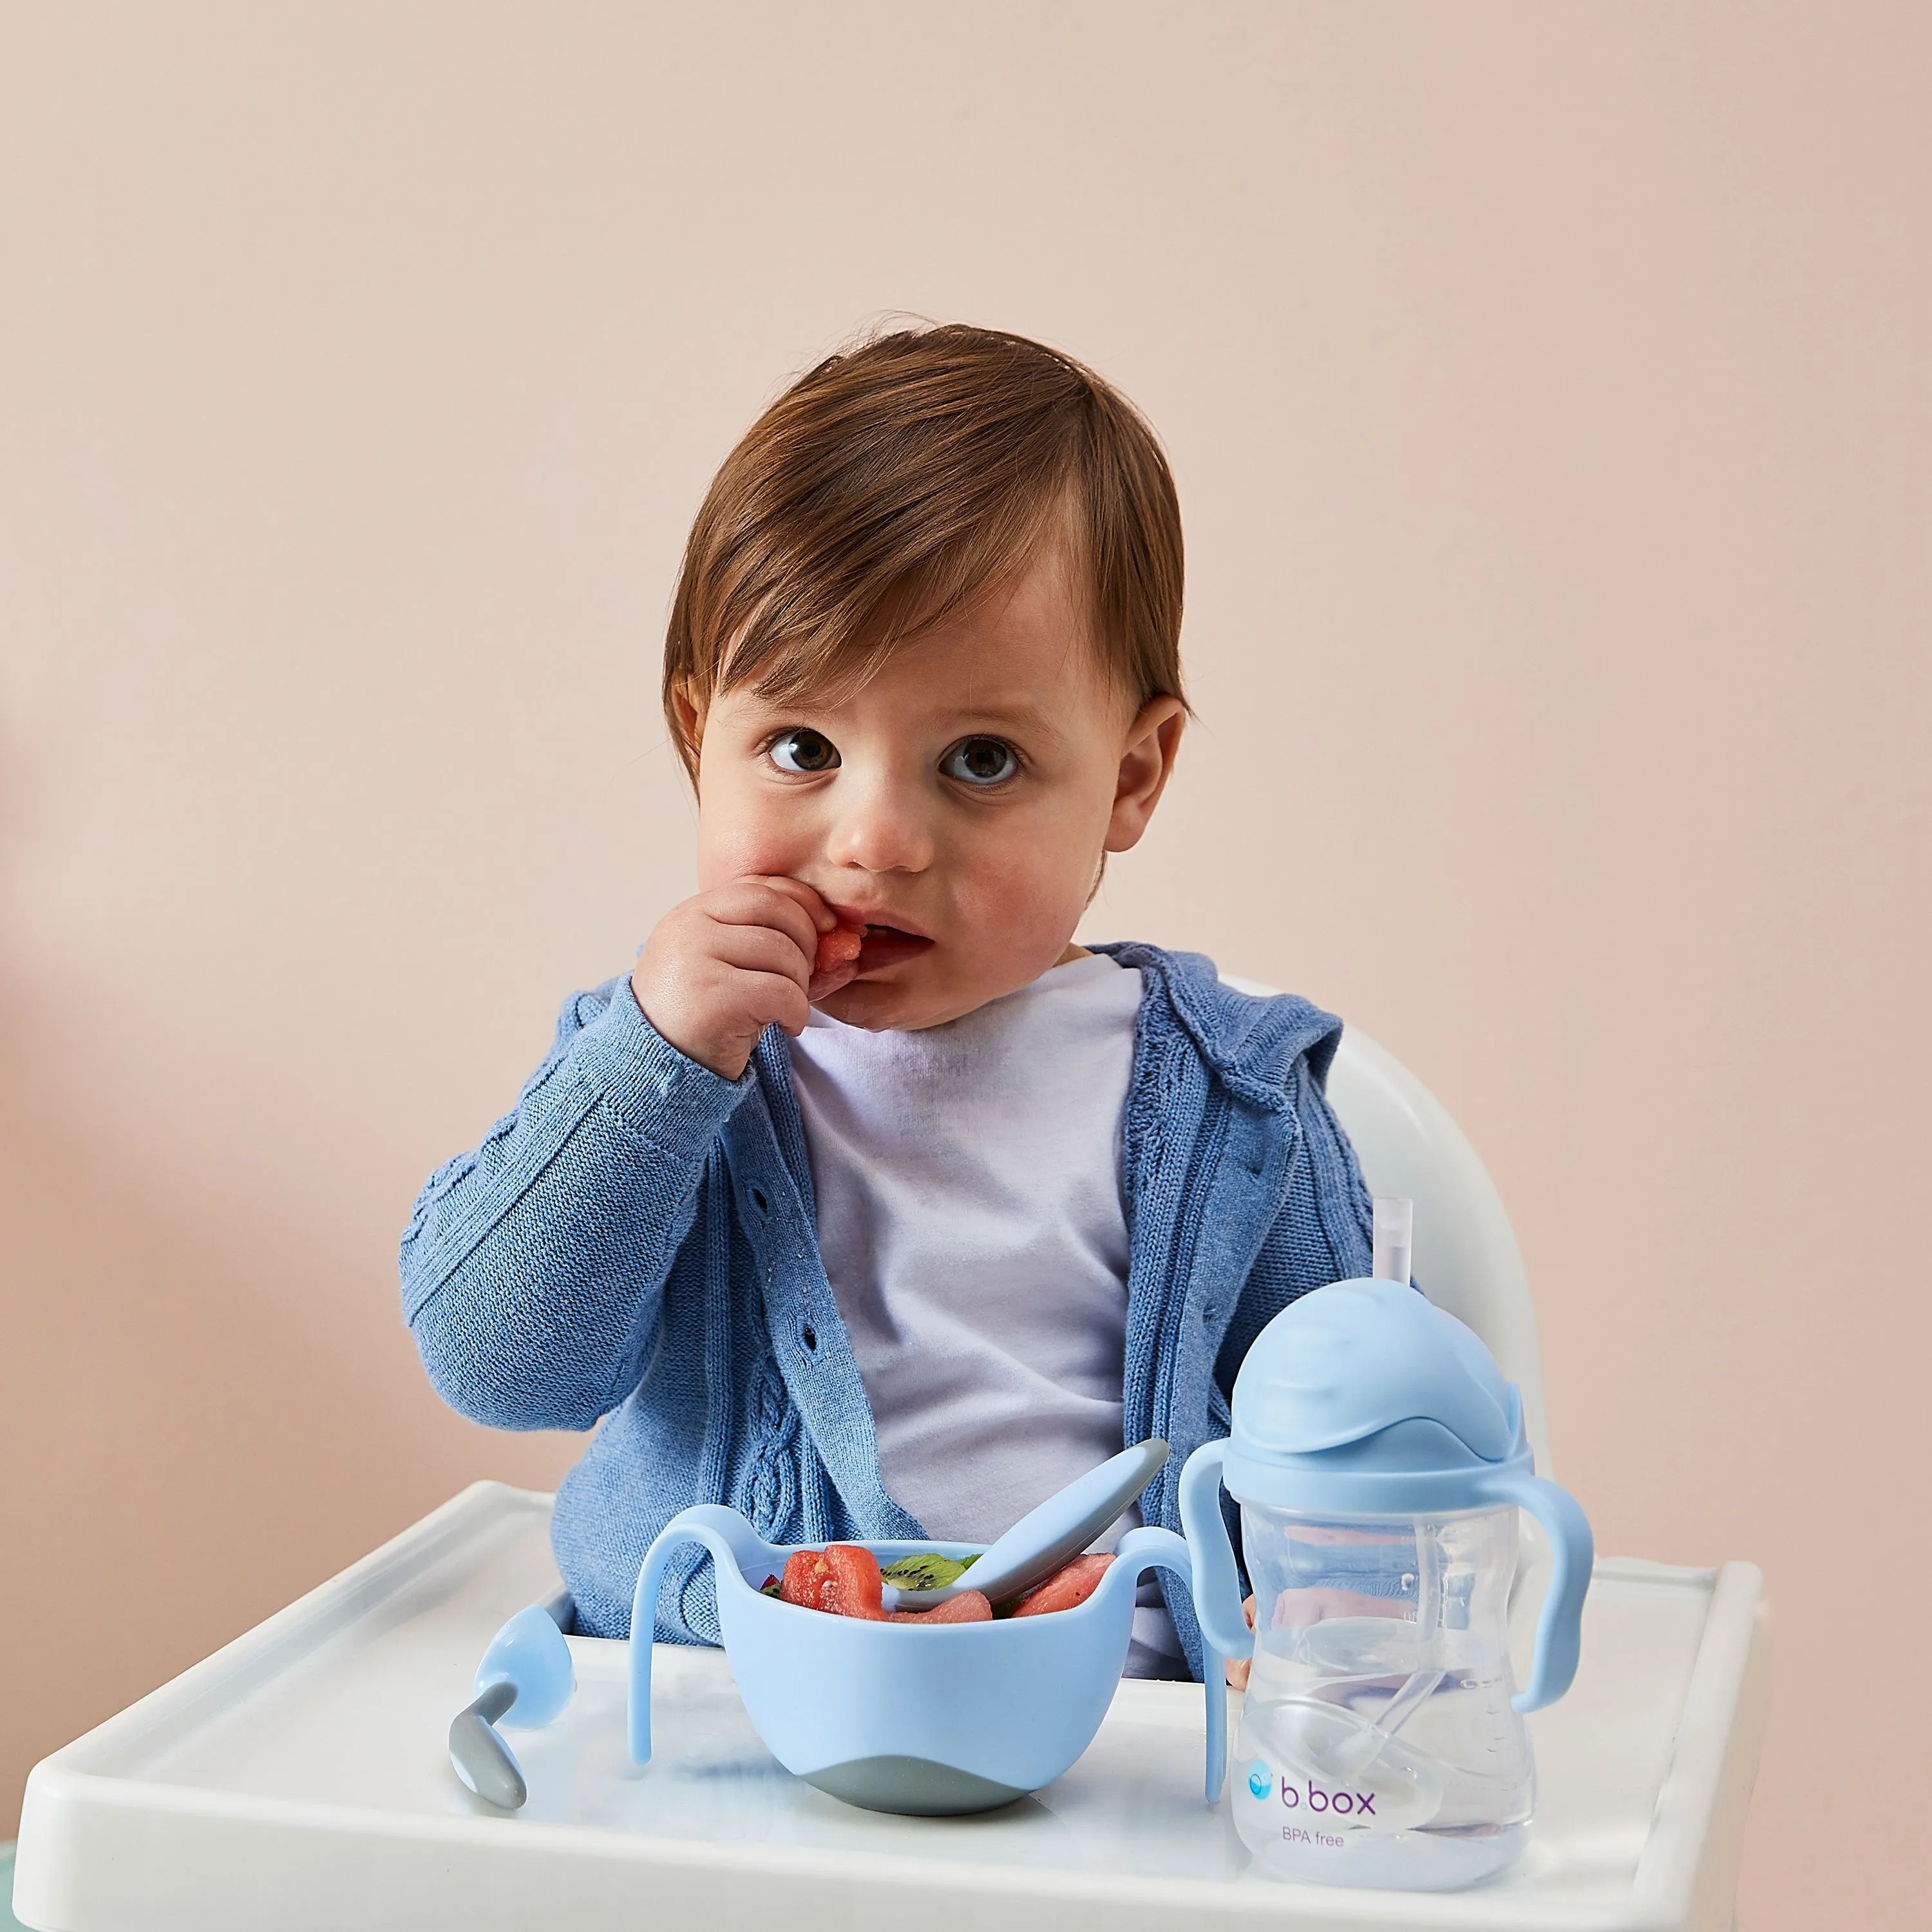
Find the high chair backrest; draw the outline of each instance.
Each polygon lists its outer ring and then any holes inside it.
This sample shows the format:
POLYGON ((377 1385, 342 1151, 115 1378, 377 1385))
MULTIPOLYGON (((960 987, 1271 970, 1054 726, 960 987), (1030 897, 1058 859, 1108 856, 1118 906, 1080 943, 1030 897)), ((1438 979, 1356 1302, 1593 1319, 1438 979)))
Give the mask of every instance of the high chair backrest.
MULTIPOLYGON (((1414 1279, 1432 1303, 1458 1317, 1482 1339, 1522 1396, 1526 1430, 1540 1475, 1552 1474, 1534 1306, 1521 1256, 1499 1196, 1472 1146, 1435 1096, 1388 1052, 1352 1026, 1346 1029, 1329 1075, 1327 1094, 1356 1151, 1364 1179, 1372 1193, 1407 1197, 1414 1202, 1414 1279)), ((1279 989, 1223 974, 1223 982, 1240 992, 1264 996, 1279 989)))

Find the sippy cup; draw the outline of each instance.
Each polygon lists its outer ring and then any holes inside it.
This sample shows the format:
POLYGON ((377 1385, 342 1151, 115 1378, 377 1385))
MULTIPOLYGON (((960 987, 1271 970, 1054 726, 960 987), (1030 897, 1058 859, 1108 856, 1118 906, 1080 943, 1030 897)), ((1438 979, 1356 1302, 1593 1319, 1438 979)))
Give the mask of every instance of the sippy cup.
POLYGON ((1510 1864, 1526 1845, 1534 1802, 1534 1760, 1522 1714, 1562 1696, 1574 1676, 1593 1550, 1588 1521, 1568 1492, 1533 1475, 1518 1393, 1472 1330, 1395 1280, 1340 1282, 1306 1294, 1274 1318, 1250 1348, 1233 1390, 1231 1437, 1197 1449, 1183 1472, 1180 1509, 1194 1562, 1194 1600, 1204 1635, 1216 1650, 1253 1658, 1229 1783, 1235 1827, 1264 1872, 1328 1884, 1444 1890, 1474 1882, 1510 1864), (1516 1562, 1519 1508, 1538 1516, 1553 1545, 1529 1686, 1514 1695, 1506 1612, 1516 1562), (1256 1619, 1250 1633, 1220 1492, 1223 1484, 1238 1504, 1256 1619))

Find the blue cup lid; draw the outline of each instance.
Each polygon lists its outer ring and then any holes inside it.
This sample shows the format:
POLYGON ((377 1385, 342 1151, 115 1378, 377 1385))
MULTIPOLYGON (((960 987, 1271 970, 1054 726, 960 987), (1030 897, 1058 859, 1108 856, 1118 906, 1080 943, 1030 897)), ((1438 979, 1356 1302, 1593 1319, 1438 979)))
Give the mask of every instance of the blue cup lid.
POLYGON ((1351 1280, 1306 1293, 1270 1322, 1251 1347, 1235 1381, 1224 1483, 1240 1502, 1316 1513, 1399 1514, 1486 1506, 1494 1501, 1486 1479, 1532 1466, 1519 1395, 1474 1333, 1408 1286, 1386 1280, 1351 1280))

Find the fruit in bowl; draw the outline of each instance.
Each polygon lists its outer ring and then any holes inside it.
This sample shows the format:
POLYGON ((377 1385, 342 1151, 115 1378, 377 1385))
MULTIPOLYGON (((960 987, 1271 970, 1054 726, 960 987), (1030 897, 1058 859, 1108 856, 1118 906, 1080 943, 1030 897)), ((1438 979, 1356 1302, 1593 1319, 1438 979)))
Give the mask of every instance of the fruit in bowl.
POLYGON ((929 1608, 898 1606, 898 1591, 921 1592, 958 1582, 975 1560, 952 1558, 933 1550, 897 1558, 884 1570, 871 1550, 864 1545, 835 1544, 822 1549, 796 1548, 788 1556, 782 1576, 767 1576, 760 1592, 801 1608, 868 1620, 933 1625, 993 1621, 997 1615, 1026 1616, 1073 1609, 1093 1594, 1113 1558, 1101 1552, 1076 1556, 1036 1584, 996 1606, 983 1592, 968 1587, 929 1608), (888 1586, 894 1590, 895 1604, 889 1607, 884 1599, 888 1586))

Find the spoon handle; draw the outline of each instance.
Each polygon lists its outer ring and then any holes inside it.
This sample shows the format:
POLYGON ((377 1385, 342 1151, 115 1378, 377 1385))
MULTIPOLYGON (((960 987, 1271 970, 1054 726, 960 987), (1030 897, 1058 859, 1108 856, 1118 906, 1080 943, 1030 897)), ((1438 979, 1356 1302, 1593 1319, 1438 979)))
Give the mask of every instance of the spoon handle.
POLYGON ((513 1705, 517 1691, 508 1680, 493 1683, 453 1719, 448 1736, 452 1766, 469 1790, 487 1802, 506 1810, 520 1808, 527 1798, 527 1787, 517 1760, 494 1726, 513 1705))
POLYGON ((920 1610, 942 1603, 966 1590, 978 1590, 994 1602, 1014 1596, 1048 1577, 1109 1527, 1160 1471, 1168 1459, 1168 1444, 1160 1438, 1150 1438, 1122 1452, 1068 1484, 1020 1519, 979 1557, 956 1583, 926 1592, 899 1591, 900 1606, 920 1610))

